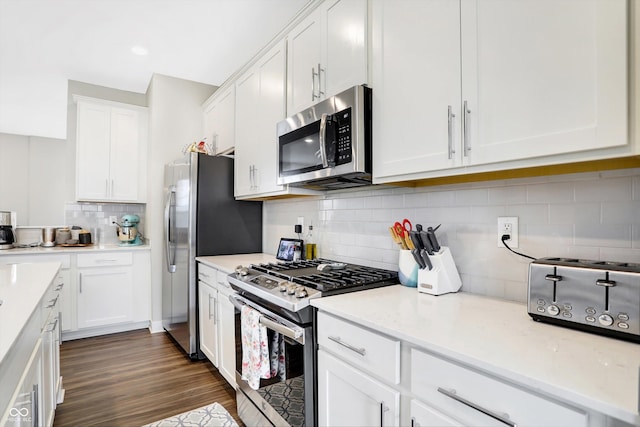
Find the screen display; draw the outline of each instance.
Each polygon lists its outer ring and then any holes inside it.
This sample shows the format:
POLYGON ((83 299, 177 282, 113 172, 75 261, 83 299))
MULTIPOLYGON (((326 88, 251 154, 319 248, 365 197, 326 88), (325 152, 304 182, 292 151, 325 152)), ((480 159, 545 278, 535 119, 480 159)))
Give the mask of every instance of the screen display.
POLYGON ((276 257, 277 259, 287 261, 291 261, 299 259, 302 259, 302 247, 303 241, 299 239, 288 239, 282 238, 280 241, 276 257))

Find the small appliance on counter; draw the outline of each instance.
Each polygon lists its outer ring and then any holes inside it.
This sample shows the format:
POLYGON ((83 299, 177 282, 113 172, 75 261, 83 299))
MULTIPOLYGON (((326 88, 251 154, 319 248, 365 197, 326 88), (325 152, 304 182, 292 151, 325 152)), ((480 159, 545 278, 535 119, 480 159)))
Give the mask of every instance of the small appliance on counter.
POLYGON ((15 241, 15 236, 13 231, 12 218, 12 213, 7 211, 0 211, 0 249, 9 249, 13 248, 15 241))
POLYGON ((528 314, 536 320, 640 343, 640 264, 617 262, 583 260, 568 258, 542 258, 531 262, 529 269, 528 292, 528 314))
POLYGON ((123 216, 121 219, 121 225, 114 221, 114 223, 117 227, 117 234, 121 246, 128 246, 143 245, 142 236, 137 227, 140 221, 139 215, 129 214, 123 216))

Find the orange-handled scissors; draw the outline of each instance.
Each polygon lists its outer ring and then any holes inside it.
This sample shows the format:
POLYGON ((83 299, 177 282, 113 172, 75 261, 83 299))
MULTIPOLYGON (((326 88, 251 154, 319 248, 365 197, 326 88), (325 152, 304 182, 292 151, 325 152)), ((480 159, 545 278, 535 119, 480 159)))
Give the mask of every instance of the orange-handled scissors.
POLYGON ((406 218, 402 220, 402 223, 398 222, 398 221, 394 223, 394 228, 396 232, 400 237, 405 238, 409 236, 409 232, 412 230, 412 226, 411 222, 407 219, 406 218))

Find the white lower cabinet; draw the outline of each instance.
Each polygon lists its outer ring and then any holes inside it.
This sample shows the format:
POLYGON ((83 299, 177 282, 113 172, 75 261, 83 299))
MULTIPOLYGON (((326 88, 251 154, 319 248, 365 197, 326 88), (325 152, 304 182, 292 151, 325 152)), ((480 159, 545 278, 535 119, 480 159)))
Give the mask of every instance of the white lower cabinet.
POLYGON ((319 310, 317 317, 318 357, 318 423, 323 426, 410 426, 414 427, 471 426, 552 426, 585 427, 625 425, 587 408, 579 407, 529 388, 526 384, 516 384, 494 376, 479 368, 458 362, 447 357, 418 348, 414 345, 319 310))
POLYGON ((561 425, 568 427, 588 427, 588 417, 586 412, 543 397, 516 386, 445 359, 416 349, 411 349, 411 390, 413 394, 433 408, 437 409, 418 423, 423 426, 442 426, 439 416, 450 421, 454 425, 494 426, 492 425, 545 426, 561 425))
POLYGON ((199 327, 200 349, 204 354, 218 370, 231 386, 236 387, 235 374, 235 309, 228 297, 234 292, 226 280, 227 273, 216 269, 199 261, 198 266, 199 327))
POLYGON ((217 292, 216 288, 201 280, 198 282, 199 292, 199 319, 200 349, 211 362, 214 366, 218 367, 218 340, 217 323, 216 319, 217 315, 217 292))
POLYGON ((0 425, 5 425, 15 427, 30 427, 43 425, 43 418, 41 413, 42 405, 42 392, 41 388, 42 380, 41 361, 42 355, 40 347, 41 341, 40 338, 30 356, 23 374, 7 408, 6 412, 0 421, 0 425))
POLYGON ((318 353, 318 393, 319 399, 318 420, 320 426, 399 426, 399 416, 400 392, 372 378, 365 373, 333 356, 329 353, 320 349, 318 353))
POLYGON ((133 276, 132 272, 133 254, 129 252, 114 252, 112 253, 88 254, 78 254, 78 275, 77 286, 78 316, 77 321, 79 329, 102 326, 131 321, 133 316, 133 276))

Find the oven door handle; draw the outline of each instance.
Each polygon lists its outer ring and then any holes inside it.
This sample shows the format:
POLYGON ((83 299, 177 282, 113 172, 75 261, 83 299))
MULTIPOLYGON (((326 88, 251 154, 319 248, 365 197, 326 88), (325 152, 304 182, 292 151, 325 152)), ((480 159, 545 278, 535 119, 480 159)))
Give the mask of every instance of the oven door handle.
MULTIPOLYGON (((260 314, 259 323, 266 327, 300 343, 304 345, 305 338, 304 335, 304 330, 301 328, 284 325, 270 318, 259 310, 254 307, 251 307, 261 313, 260 314)), ((236 296, 230 294, 229 299, 236 309, 241 312, 244 305, 249 305, 242 301, 236 296)))

